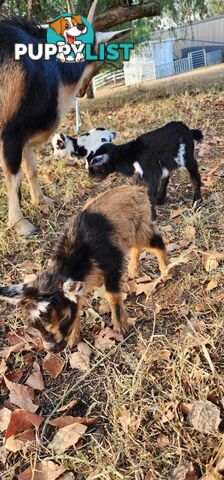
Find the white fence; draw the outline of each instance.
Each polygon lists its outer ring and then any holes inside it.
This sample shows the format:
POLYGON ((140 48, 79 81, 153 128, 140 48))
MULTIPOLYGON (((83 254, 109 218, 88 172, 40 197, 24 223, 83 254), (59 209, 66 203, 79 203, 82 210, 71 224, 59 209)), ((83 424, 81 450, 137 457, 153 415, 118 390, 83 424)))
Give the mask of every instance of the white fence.
POLYGON ((93 80, 93 86, 94 92, 102 86, 109 84, 115 85, 118 83, 122 83, 128 86, 140 83, 145 80, 150 80, 167 77, 179 74, 196 68, 209 66, 221 63, 222 59, 222 49, 207 53, 206 53, 204 49, 198 51, 192 52, 185 58, 174 61, 170 63, 158 66, 155 66, 154 61, 144 61, 144 63, 139 62, 130 62, 124 63, 124 69, 95 76, 93 80))
POLYGON ((94 92, 99 88, 108 84, 113 85, 114 85, 123 81, 122 83, 124 83, 124 70, 122 69, 123 70, 118 70, 107 73, 103 73, 98 75, 94 77, 93 82, 93 90, 94 92))

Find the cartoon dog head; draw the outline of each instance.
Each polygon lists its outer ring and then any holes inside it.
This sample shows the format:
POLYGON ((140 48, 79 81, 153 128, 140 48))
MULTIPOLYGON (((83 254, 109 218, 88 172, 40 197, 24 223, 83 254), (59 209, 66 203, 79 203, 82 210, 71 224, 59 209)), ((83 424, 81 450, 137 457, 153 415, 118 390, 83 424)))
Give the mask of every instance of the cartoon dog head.
POLYGON ((66 43, 70 44, 74 43, 76 37, 86 33, 87 31, 87 27, 83 24, 82 19, 80 15, 71 16, 67 15, 69 16, 61 17, 57 20, 50 23, 49 24, 50 27, 59 35, 65 38, 66 43))

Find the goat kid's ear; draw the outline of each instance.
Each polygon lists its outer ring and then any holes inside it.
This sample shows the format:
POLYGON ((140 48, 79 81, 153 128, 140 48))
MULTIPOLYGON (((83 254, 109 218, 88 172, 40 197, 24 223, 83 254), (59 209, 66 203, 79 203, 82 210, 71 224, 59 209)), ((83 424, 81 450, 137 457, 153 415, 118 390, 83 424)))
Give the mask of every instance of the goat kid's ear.
POLYGON ((67 279, 63 284, 63 290, 64 296, 74 303, 77 303, 78 301, 78 297, 79 297, 83 296, 84 292, 85 283, 80 281, 75 281, 71 279, 67 279))
POLYGON ((115 139, 117 135, 117 132, 111 132, 113 139, 115 139))
POLYGON ((0 300, 3 300, 9 302, 7 303, 16 304, 18 303, 23 299, 24 285, 22 282, 21 284, 9 285, 10 286, 0 287, 0 300))
POLYGON ((95 157, 91 160, 90 164, 91 168, 93 166, 100 166, 108 162, 109 158, 109 155, 107 154, 102 154, 104 155, 99 155, 95 157))

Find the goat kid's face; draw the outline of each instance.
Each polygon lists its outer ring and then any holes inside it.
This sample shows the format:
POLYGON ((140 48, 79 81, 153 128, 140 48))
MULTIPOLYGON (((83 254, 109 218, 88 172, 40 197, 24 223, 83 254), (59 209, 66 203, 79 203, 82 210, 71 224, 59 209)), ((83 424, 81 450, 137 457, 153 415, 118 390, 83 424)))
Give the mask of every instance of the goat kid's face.
POLYGON ((101 181, 105 179, 111 172, 112 174, 114 170, 110 156, 110 152, 113 150, 114 146, 111 144, 105 144, 101 147, 100 147, 93 157, 90 158, 89 163, 89 176, 97 180, 101 181))
POLYGON ((60 352, 65 348, 67 344, 72 347, 71 341, 73 340, 73 335, 76 325, 76 319, 79 312, 78 300, 83 293, 84 286, 83 282, 79 282, 69 279, 63 282, 57 279, 55 274, 50 273, 45 273, 40 276, 30 283, 23 283, 4 287, 0 287, 0 299, 13 304, 20 304, 24 312, 28 315, 30 324, 39 331, 42 337, 44 348, 49 351, 54 352, 60 352))

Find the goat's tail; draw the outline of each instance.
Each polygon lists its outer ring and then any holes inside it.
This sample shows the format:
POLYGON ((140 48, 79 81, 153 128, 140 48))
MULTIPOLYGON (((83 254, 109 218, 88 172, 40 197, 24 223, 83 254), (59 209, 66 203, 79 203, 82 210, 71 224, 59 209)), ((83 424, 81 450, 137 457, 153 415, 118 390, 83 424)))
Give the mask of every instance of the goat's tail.
POLYGON ((199 142, 201 142, 203 139, 203 135, 201 131, 202 130, 196 129, 191 129, 191 134, 192 132, 193 139, 199 142))

